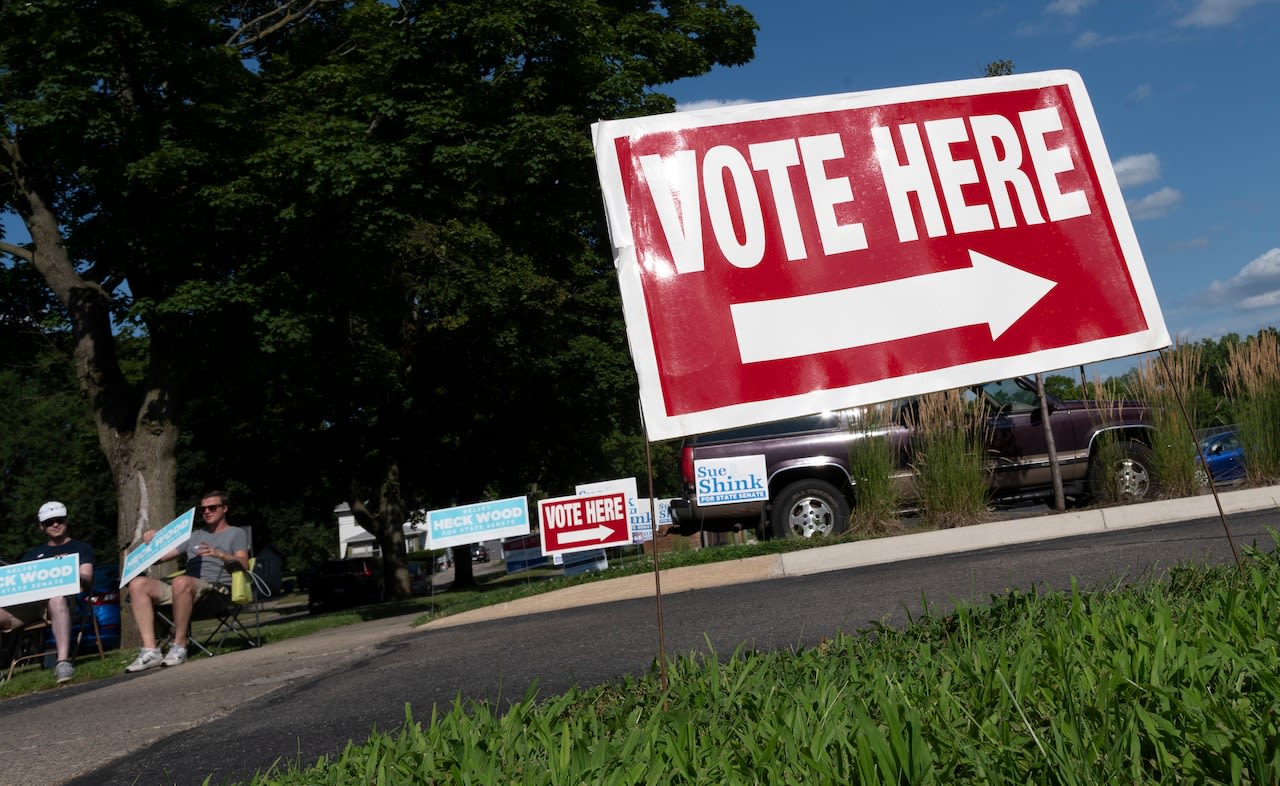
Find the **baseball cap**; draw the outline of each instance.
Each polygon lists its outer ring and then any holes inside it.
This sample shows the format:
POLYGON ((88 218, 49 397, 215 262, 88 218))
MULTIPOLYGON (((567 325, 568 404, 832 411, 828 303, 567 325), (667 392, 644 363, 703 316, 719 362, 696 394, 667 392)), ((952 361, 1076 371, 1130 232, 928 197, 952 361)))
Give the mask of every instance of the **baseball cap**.
POLYGON ((38 513, 38 520, 42 523, 52 518, 67 516, 67 508, 63 503, 55 501, 48 501, 41 506, 38 513))

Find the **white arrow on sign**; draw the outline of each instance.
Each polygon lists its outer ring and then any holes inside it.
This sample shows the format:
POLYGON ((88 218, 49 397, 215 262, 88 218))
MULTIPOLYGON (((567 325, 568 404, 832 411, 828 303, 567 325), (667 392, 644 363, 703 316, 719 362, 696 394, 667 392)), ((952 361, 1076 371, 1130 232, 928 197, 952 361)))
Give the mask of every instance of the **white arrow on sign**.
POLYGON ((993 341, 1040 301, 1057 283, 970 250, 971 267, 934 273, 854 288, 772 300, 730 305, 742 363, 799 357, 891 341, 978 324, 988 324, 993 341))
POLYGON ((605 540, 614 534, 614 530, 604 525, 597 525, 596 528, 577 530, 560 534, 557 538, 559 544, 563 545, 583 543, 593 540, 599 542, 605 540))

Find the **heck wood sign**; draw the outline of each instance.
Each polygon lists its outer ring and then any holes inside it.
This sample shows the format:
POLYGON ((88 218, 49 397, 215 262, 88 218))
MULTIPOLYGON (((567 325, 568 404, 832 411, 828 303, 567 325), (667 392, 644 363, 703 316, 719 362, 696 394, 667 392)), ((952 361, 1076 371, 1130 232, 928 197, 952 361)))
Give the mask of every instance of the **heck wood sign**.
POLYGON ((1075 72, 1057 71, 760 104, 598 123, 592 131, 646 427, 654 440, 880 401, 1140 353, 1169 345, 1167 330, 1084 86, 1075 72))

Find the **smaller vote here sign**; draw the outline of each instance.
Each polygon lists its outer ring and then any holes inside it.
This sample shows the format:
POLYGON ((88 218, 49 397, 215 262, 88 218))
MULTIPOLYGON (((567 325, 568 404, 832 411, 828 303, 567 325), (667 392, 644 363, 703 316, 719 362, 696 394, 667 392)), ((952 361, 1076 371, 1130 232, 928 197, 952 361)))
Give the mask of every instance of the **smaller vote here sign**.
POLYGON ((625 494, 620 492, 545 499, 538 502, 542 552, 549 556, 598 549, 610 546, 630 544, 631 539, 629 518, 625 494))
POLYGON ((1087 93, 1075 72, 1055 71, 749 105, 604 122, 594 125, 596 157, 649 438, 662 439, 882 401, 1145 352, 1169 345, 1168 333, 1087 93))

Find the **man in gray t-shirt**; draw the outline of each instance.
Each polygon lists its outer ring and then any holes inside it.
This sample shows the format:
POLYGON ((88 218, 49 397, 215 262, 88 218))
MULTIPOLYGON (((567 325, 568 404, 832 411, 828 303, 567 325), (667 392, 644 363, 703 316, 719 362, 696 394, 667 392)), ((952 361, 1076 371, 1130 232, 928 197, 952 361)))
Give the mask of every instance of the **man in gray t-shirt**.
MULTIPOLYGON (((159 666, 176 666, 185 662, 190 623, 196 604, 218 604, 225 607, 230 600, 231 573, 236 569, 248 569, 248 538, 244 530, 230 525, 226 517, 228 506, 226 493, 219 491, 210 491, 203 495, 196 513, 202 518, 203 526, 194 530, 185 545, 186 571, 168 582, 141 574, 130 581, 128 587, 129 601, 142 643, 139 656, 125 668, 128 673, 159 666), (175 640, 162 658, 155 635, 154 607, 172 605, 175 640)), ((175 559, 180 550, 176 548, 162 556, 162 560, 175 559)), ((144 541, 149 543, 154 535, 152 530, 143 534, 144 541)))

